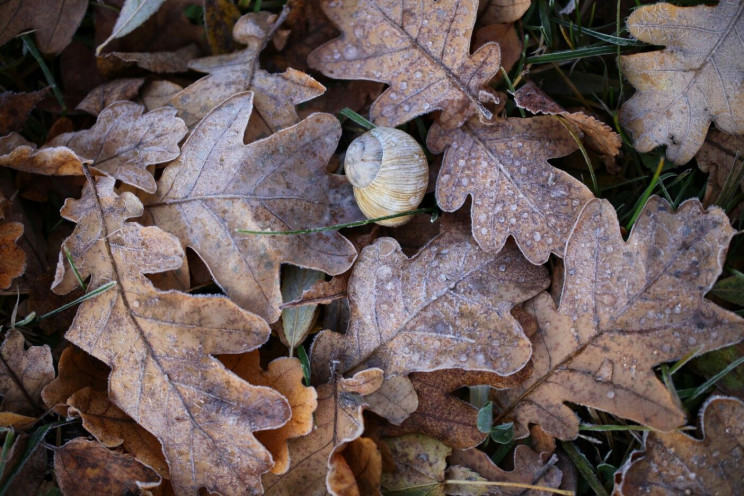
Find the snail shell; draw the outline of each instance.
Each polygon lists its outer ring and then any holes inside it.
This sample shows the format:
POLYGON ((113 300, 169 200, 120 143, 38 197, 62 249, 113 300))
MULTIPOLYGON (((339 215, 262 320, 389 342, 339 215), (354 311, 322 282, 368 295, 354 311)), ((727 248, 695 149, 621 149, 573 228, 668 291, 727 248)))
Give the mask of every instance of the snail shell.
MULTIPOLYGON (((352 186, 357 204, 367 218, 376 218, 406 212, 417 208, 425 195, 428 183, 428 164, 424 153, 419 144, 410 136, 404 132, 394 128, 376 127, 354 140, 347 149, 344 166, 345 172, 352 186)), ((412 216, 406 216, 375 222, 384 226, 399 226, 410 220, 412 216)))

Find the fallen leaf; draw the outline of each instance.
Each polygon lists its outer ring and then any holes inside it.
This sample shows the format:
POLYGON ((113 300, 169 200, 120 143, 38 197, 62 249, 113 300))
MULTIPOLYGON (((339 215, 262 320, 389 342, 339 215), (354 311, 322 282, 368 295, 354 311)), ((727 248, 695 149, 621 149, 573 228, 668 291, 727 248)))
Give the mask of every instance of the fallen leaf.
POLYGON ((3 221, 5 214, 5 207, 6 199, 0 192, 0 290, 9 288, 14 278, 22 275, 26 267, 26 255, 22 248, 17 244, 24 231, 24 226, 19 222, 13 222, 3 221))
POLYGON ((43 413, 43 404, 41 400, 41 391, 54 377, 54 370, 51 353, 49 346, 32 346, 24 351, 24 338, 22 333, 16 329, 10 329, 7 333, 5 339, 0 347, 0 393, 3 397, 2 404, 2 410, 24 415, 37 415, 43 413))
POLYGON ((44 146, 51 147, 66 147, 72 150, 96 170, 150 193, 156 190, 155 179, 145 167, 175 159, 179 154, 178 142, 185 136, 187 130, 182 120, 175 116, 175 109, 165 107, 143 114, 144 109, 142 105, 131 102, 116 102, 101 112, 96 123, 91 129, 59 135, 44 146))
POLYGON ((477 247, 465 228, 455 225, 432 240, 413 258, 407 258, 393 238, 380 238, 363 250, 353 270, 348 289, 351 312, 350 325, 345 335, 329 331, 321 332, 312 345, 312 376, 322 381, 328 377, 327 363, 332 359, 340 361, 338 370, 345 373, 363 367, 384 368, 386 377, 450 368, 489 371, 509 376, 523 368, 531 356, 529 341, 509 311, 516 304, 526 300, 549 284, 544 269, 527 262, 512 243, 497 254, 484 252, 477 247))
POLYGON ((36 145, 30 142, 17 133, 11 133, 5 136, 0 137, 0 166, 37 174, 52 175, 83 175, 82 166, 83 160, 72 150, 63 146, 44 147, 37 149, 36 145))
POLYGON ((300 307, 306 305, 317 305, 322 304, 326 305, 332 302, 346 297, 348 282, 352 271, 348 271, 336 276, 327 281, 323 280, 316 281, 311 287, 303 290, 301 295, 282 304, 281 309, 300 307))
POLYGON ((6 428, 9 427, 21 428, 27 426, 29 426, 37 421, 37 417, 29 417, 24 415, 20 415, 12 412, 0 412, 0 427, 6 428))
POLYGON ((155 73, 174 73, 187 72, 189 68, 189 63, 201 54, 199 48, 194 43, 174 51, 148 52, 108 52, 97 57, 96 61, 99 71, 108 77, 114 76, 128 72, 135 66, 155 73))
POLYGON ((697 439, 680 432, 645 432, 643 449, 632 453, 625 465, 615 474, 615 496, 644 494, 658 496, 671 494, 722 495, 739 493, 741 486, 741 469, 744 450, 744 428, 740 420, 744 417, 744 403, 736 398, 714 397, 707 401, 700 411, 700 427, 702 439, 697 439))
POLYGON ((50 88, 46 88, 38 91, 25 93, 16 93, 11 91, 7 91, 0 93, 0 136, 4 135, 13 131, 18 131, 23 125, 31 111, 46 97, 49 92, 50 88))
POLYGON ((666 145, 666 155, 674 164, 688 163, 703 144, 710 123, 714 122, 721 131, 733 134, 744 134, 744 91, 740 83, 744 75, 744 60, 741 56, 742 43, 741 32, 744 27, 744 4, 736 1, 721 1, 715 6, 678 7, 663 2, 634 10, 627 21, 628 30, 637 39, 653 44, 666 46, 665 50, 622 56, 620 62, 623 74, 637 90, 636 94, 622 105, 618 120, 633 134, 635 150, 647 152, 660 145, 666 145))
MULTIPOLYGON (((286 399, 272 389, 250 385, 227 371, 221 363, 210 355, 245 352, 256 348, 268 339, 270 329, 261 318, 244 311, 223 297, 194 296, 174 291, 158 291, 144 275, 179 268, 185 255, 176 238, 156 227, 145 227, 124 220, 142 215, 142 205, 132 193, 114 194, 114 178, 100 177, 94 185, 86 187, 80 200, 68 199, 61 211, 63 217, 78 224, 64 245, 82 278, 90 277, 89 290, 98 288, 108 281, 115 281, 115 287, 81 304, 66 339, 112 367, 108 388, 111 401, 160 440, 171 471, 171 481, 178 494, 195 494, 201 486, 226 494, 242 494, 247 488, 260 493, 260 474, 273 466, 271 456, 253 436, 252 431, 276 428, 286 423, 291 413, 286 399)), ((65 256, 61 254, 53 290, 63 294, 76 287, 77 281, 65 256)))
POLYGON ((12 445, 4 454, 2 471, 0 475, 0 482, 7 495, 35 495, 42 484, 47 468, 46 448, 40 442, 25 434, 19 433, 12 445), (36 446, 31 445, 36 440, 36 446))
MULTIPOLYGON (((712 128, 705 142, 695 156, 700 169, 709 174, 707 186, 703 200, 705 206, 717 204, 717 200, 725 200, 726 198, 721 196, 722 192, 727 188, 727 196, 735 197, 738 193, 734 185, 736 170, 742 170, 741 159, 744 154, 744 135, 737 136, 724 133, 712 128)), ((744 176, 739 182, 739 191, 744 193, 744 176)))
MULTIPOLYGON (((493 24, 477 28, 473 36, 472 47, 475 51, 482 46, 494 42, 499 44, 501 58, 500 65, 507 73, 513 68, 514 64, 520 60, 523 45, 514 24, 510 22, 511 23, 493 24)), ((501 74, 497 73, 494 78, 497 81, 501 79, 501 74)))
POLYGON ((178 114, 190 128, 226 99, 234 94, 250 90, 254 92, 255 114, 245 142, 250 142, 297 123, 299 119, 294 106, 324 93, 325 87, 306 74, 291 68, 280 74, 271 74, 259 68, 258 56, 283 18, 267 12, 245 14, 235 25, 233 35, 237 42, 247 45, 246 49, 230 54, 207 57, 194 60, 188 66, 193 70, 210 74, 185 88, 171 99, 171 104, 179 110, 178 114))
POLYGON ((123 100, 130 100, 138 95, 140 88, 146 80, 142 78, 123 78, 118 80, 109 81, 97 87, 91 92, 77 105, 76 109, 85 111, 92 115, 97 116, 107 107, 116 101, 123 100))
POLYGON ((529 261, 536 264, 545 263, 552 252, 562 257, 566 240, 583 206, 593 195, 584 184, 567 173, 552 166, 547 159, 566 155, 578 149, 576 143, 566 128, 553 117, 538 116, 526 119, 513 118, 497 121, 488 127, 472 120, 460 128, 447 132, 436 124, 432 126, 427 137, 427 144, 432 153, 439 153, 446 149, 436 188, 437 203, 444 211, 455 211, 463 205, 468 195, 473 197, 471 209, 473 236, 481 248, 487 251, 499 251, 509 235, 513 236, 522 252, 529 261))
POLYGON ((110 401, 106 391, 97 391, 86 386, 68 398, 67 403, 69 407, 67 417, 81 417, 84 428, 94 436, 104 447, 111 448, 120 446, 138 461, 151 468, 164 478, 168 478, 168 467, 162 452, 160 444, 154 436, 140 426, 132 419, 110 401))
POLYGON ((332 467, 328 485, 333 494, 348 496, 372 496, 380 494, 380 482, 382 470, 382 458, 375 442, 368 438, 359 438, 349 443, 345 447, 334 454, 331 463, 332 467))
POLYGON ((41 396, 47 407, 52 408, 60 415, 66 416, 68 408, 66 403, 68 398, 81 389, 89 387, 97 391, 107 391, 110 370, 103 362, 74 346, 68 346, 61 354, 58 364, 58 374, 56 378, 47 384, 41 392, 41 396))
POLYGON ((226 53, 233 51, 235 44, 233 40, 232 33, 233 27, 241 16, 238 8, 234 3, 229 0, 204 0, 204 18, 205 32, 207 40, 211 49, 211 53, 216 55, 226 53))
MULTIPOLYGON (((558 460, 557 456, 544 453, 540 454, 523 445, 518 445, 514 451, 512 464, 514 468, 511 472, 503 470, 493 463, 486 453, 477 449, 459 450, 454 450, 448 461, 451 466, 447 473, 447 478, 456 480, 460 478, 457 474, 449 472, 455 467, 465 467, 474 471, 486 481, 525 484, 551 488, 559 488, 562 478, 562 472, 555 465, 558 460)), ((539 496, 546 493, 538 490, 525 490, 525 488, 501 486, 476 486, 468 485, 458 488, 456 484, 447 484, 447 494, 458 495, 472 495, 483 494, 505 496, 519 495, 530 496, 539 496)))
POLYGON ((734 233, 724 212, 716 207, 705 211, 697 200, 687 200, 675 214, 664 200, 652 195, 634 226, 627 242, 623 241, 614 208, 608 201, 593 200, 584 208, 568 242, 565 259, 565 279, 558 309, 550 296, 543 292, 525 306, 538 320, 539 330, 532 338, 534 372, 530 378, 515 388, 497 392, 494 398, 494 412, 498 411, 496 425, 514 419, 516 436, 524 436, 529 423, 538 423, 546 432, 560 439, 574 439, 578 433, 578 419, 573 411, 562 403, 567 401, 596 408, 660 430, 671 430, 684 423, 684 414, 666 387, 656 377, 652 368, 660 363, 677 359, 691 352, 704 353, 744 339, 744 320, 703 298, 719 275, 729 241, 734 233))
POLYGON ((315 426, 312 432, 306 436, 290 440, 289 445, 290 458, 294 461, 287 472, 281 475, 265 474, 262 478, 266 496, 282 496, 296 492, 300 487, 304 495, 325 495, 328 489, 326 485, 330 461, 338 448, 360 436, 364 430, 362 411, 365 405, 363 397, 374 392, 383 383, 383 372, 379 369, 367 369, 356 374, 350 378, 336 377, 329 383, 322 384, 317 387, 318 407, 315 413, 315 426))
POLYGON ((189 246, 205 261, 217 283, 234 302, 272 322, 278 320, 281 301, 279 271, 282 262, 335 274, 346 272, 357 255, 350 242, 334 231, 292 236, 267 236, 235 233, 236 229, 281 231, 302 229, 360 220, 362 216, 355 204, 351 187, 344 177, 325 174, 325 165, 336 147, 341 131, 337 118, 327 114, 315 114, 296 125, 276 133, 268 138, 245 146, 241 140, 252 110, 251 93, 243 93, 225 101, 200 122, 184 144, 179 158, 168 165, 159 181, 157 193, 144 200, 154 223, 179 237, 184 247, 189 246))
POLYGON ((343 31, 343 36, 326 43, 308 56, 308 64, 327 76, 342 79, 363 79, 387 83, 391 86, 375 101, 370 110, 371 119, 377 125, 394 127, 409 121, 420 115, 437 110, 443 110, 438 122, 447 129, 456 128, 474 114, 486 122, 493 118, 493 112, 487 108, 487 102, 495 103, 496 97, 487 85, 489 81, 499 70, 500 54, 498 43, 488 43, 470 55, 469 44, 477 12, 477 0, 426 2, 410 5, 405 11, 399 3, 388 4, 380 0, 335 1, 325 0, 321 4, 325 14, 343 31))
POLYGON ((87 0, 55 0, 51 1, 15 0, 10 0, 0 4, 0 45, 3 45, 16 36, 31 28, 36 34, 36 43, 39 50, 44 53, 59 53, 68 45, 82 20, 88 5, 87 0))
POLYGON ((417 434, 411 434, 403 436, 383 439, 389 449, 395 464, 395 471, 382 473, 381 484, 383 491, 387 494, 405 494, 435 496, 445 496, 444 486, 446 463, 446 457, 450 455, 452 449, 436 439, 417 434))
POLYGON ((96 50, 96 55, 99 55, 104 47, 112 40, 116 38, 120 38, 128 34, 141 25, 156 12, 166 0, 125 0, 113 29, 109 37, 98 46, 96 50))
POLYGON ((169 81, 161 80, 147 82, 141 93, 142 100, 147 110, 149 111, 169 104, 170 98, 183 89, 180 85, 169 81))
POLYGON ((54 471, 59 488, 64 496, 87 495, 142 494, 142 490, 157 487, 162 479, 154 471, 135 460, 132 456, 109 450, 97 442, 81 438, 77 438, 68 442, 63 446, 54 450, 54 471))
POLYGON ((521 19, 524 14, 529 8, 531 4, 531 0, 480 0, 478 7, 478 22, 482 25, 486 25, 500 23, 511 23, 521 19))
POLYGON ((516 105, 529 111, 534 114, 560 115, 567 119, 582 131, 584 141, 587 146, 601 155, 616 156, 619 152, 622 145, 622 140, 619 134, 615 133, 607 124, 583 112, 569 112, 554 101, 531 81, 529 81, 517 90, 514 95, 516 105))
POLYGON ((309 434, 313 427, 313 414, 317 406, 317 394, 314 388, 303 386, 303 370, 299 360, 291 357, 284 357, 276 359, 269 363, 267 371, 262 370, 259 361, 260 357, 258 351, 236 355, 221 355, 219 358, 227 368, 249 383, 259 386, 266 386, 279 392, 288 400, 291 410, 291 417, 288 422, 278 429, 256 432, 256 437, 272 455, 275 462, 271 472, 275 474, 280 474, 286 472, 290 465, 287 443, 289 439, 300 437, 309 434))
MULTIPOLYGON (((282 308, 282 332, 279 336, 282 341, 290 350, 290 356, 293 352, 294 348, 305 340, 317 316, 317 303, 294 308, 282 308)), ((317 282, 323 280, 324 276, 322 272, 309 269, 304 269, 289 264, 283 269, 281 289, 283 302, 292 301, 299 297, 317 282)))

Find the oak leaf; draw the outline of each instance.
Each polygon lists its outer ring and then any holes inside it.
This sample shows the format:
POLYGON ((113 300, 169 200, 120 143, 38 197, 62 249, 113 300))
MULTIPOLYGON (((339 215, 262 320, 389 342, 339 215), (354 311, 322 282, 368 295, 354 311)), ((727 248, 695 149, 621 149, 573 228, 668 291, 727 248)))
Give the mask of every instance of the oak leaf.
POLYGON ((478 20, 479 24, 484 25, 502 23, 513 23, 520 19, 529 8, 531 4, 531 0, 479 0, 478 11, 478 20))
POLYGON ((87 95, 75 108, 84 111, 97 117, 107 107, 117 101, 122 100, 131 100, 139 94, 140 87, 144 84, 145 78, 123 78, 107 82, 97 87, 87 95))
POLYGON ((89 387, 85 387, 68 398, 68 417, 81 417, 84 428, 89 432, 105 447, 112 448, 120 446, 138 461, 151 468, 164 478, 168 478, 168 468, 159 441, 150 433, 136 423, 125 413, 111 402, 106 391, 97 391, 89 387))
POLYGON ((313 427, 313 414, 317 406, 317 394, 314 388, 302 385, 304 376, 302 366, 298 359, 290 357, 278 358, 269 363, 267 370, 262 370, 259 363, 260 357, 258 351, 235 355, 222 355, 218 358, 233 372, 241 378, 254 385, 269 387, 279 392, 288 400, 291 410, 291 417, 286 424, 277 429, 257 432, 256 437, 272 454, 275 463, 270 472, 280 474, 286 472, 290 465, 287 443, 289 439, 300 437, 309 434, 313 427))
POLYGON ((700 169, 709 174, 707 185, 703 200, 704 205, 718 204, 726 208, 725 202, 729 201, 740 192, 744 192, 744 176, 740 176, 737 182, 737 172, 741 175, 744 168, 741 163, 741 158, 744 154, 744 135, 732 135, 721 132, 712 128, 705 142, 696 155, 696 159, 700 169))
POLYGON ((24 231, 24 226, 19 222, 4 221, 6 199, 0 192, 0 290, 9 288, 13 279, 23 274, 26 267, 26 255, 22 248, 17 244, 24 231))
POLYGON ((619 120, 633 135, 635 148, 644 153, 660 145, 667 145, 666 155, 673 162, 680 164, 688 162, 703 144, 710 123, 714 122, 721 131, 733 134, 744 134, 744 90, 740 82, 744 76, 744 59, 741 54, 744 43, 740 34, 744 28, 744 4, 736 0, 722 0, 715 6, 678 7, 664 2, 636 9, 627 20, 628 31, 641 41, 666 46, 664 50, 620 57, 622 72, 637 89, 637 93, 620 107, 619 120))
POLYGON ((46 97, 51 88, 46 88, 38 91, 25 93, 16 93, 11 91, 7 91, 0 93, 0 136, 19 130, 23 125, 31 111, 46 97))
POLYGON ((335 375, 333 380, 317 387, 318 407, 315 413, 315 426, 312 432, 306 436, 290 440, 289 445, 290 458, 294 461, 288 471, 281 475, 265 474, 262 478, 266 496, 283 496, 302 488, 303 494, 312 495, 324 495, 332 489, 326 485, 331 461, 336 451, 345 444, 357 439, 364 430, 362 411, 365 405, 363 397, 372 393, 379 388, 383 381, 383 371, 379 369, 366 369, 349 378, 345 378, 335 375))
POLYGON ((81 438, 77 438, 68 442, 63 446, 54 450, 54 470, 57 482, 62 493, 67 496, 101 494, 141 494, 143 489, 150 489, 159 486, 161 479, 154 471, 138 462, 129 455, 109 450, 97 442, 81 438))
POLYGON ((427 145, 432 152, 439 153, 446 149, 436 188, 437 203, 444 211, 455 211, 463 205, 468 195, 473 197, 471 209, 473 235, 481 248, 487 251, 499 251, 511 234, 526 257, 532 263, 544 263, 552 252, 562 257, 568 235, 583 205, 593 197, 587 187, 569 174, 552 166, 547 159, 566 155, 576 150, 577 146, 569 131, 552 116, 538 116, 526 119, 513 118, 497 121, 488 126, 472 120, 459 129, 447 131, 435 124, 431 128, 427 137, 427 145))
POLYGON ((0 347, 0 393, 3 397, 2 402, 2 410, 24 415, 35 415, 43 413, 43 404, 41 400, 41 391, 54 377, 54 370, 51 353, 49 346, 32 346, 24 351, 24 338, 22 333, 15 329, 10 329, 6 335, 5 339, 0 347))
POLYGON ((486 103, 497 101, 495 95, 486 84, 499 71, 500 51, 497 43, 488 43, 470 55, 469 45, 477 12, 477 0, 448 0, 405 4, 385 2, 381 0, 356 0, 340 1, 324 0, 321 5, 324 11, 343 33, 341 37, 324 44, 308 56, 308 64, 328 76, 343 79, 363 79, 387 83, 391 86, 375 101, 370 110, 371 120, 378 125, 393 127, 435 110, 443 110, 438 122, 447 129, 457 127, 474 115, 485 121, 493 119, 493 112, 487 108, 486 103))
POLYGON ((87 0, 60 0, 48 1, 10 0, 0 4, 0 46, 4 44, 17 35, 28 29, 33 29, 36 33, 36 43, 40 51, 44 53, 59 53, 68 45, 82 20, 88 5, 87 0))
POLYGON ((41 396, 47 407, 52 408, 60 415, 66 416, 67 410, 67 400, 76 392, 84 388, 89 387, 97 391, 107 391, 108 377, 110 370, 103 362, 74 346, 69 346, 62 352, 58 362, 58 373, 56 378, 47 384, 41 392, 41 396))
MULTIPOLYGON (((95 289, 110 281, 116 282, 116 287, 82 303, 65 338, 110 366, 109 395, 113 403, 159 439, 171 470, 172 484, 178 494, 195 494, 201 486, 228 495, 260 492, 260 474, 272 467, 271 455, 253 436, 251 431, 278 428, 288 420, 291 412, 287 401, 278 393, 268 388, 250 385, 227 371, 212 354, 239 353, 255 349, 268 339, 269 327, 261 318, 242 310, 224 297, 194 296, 174 291, 158 291, 144 274, 176 269, 182 264, 184 253, 176 238, 156 227, 145 227, 125 220, 142 214, 142 205, 132 193, 114 194, 114 178, 102 177, 92 186, 85 187, 81 200, 68 200, 61 211, 62 217, 77 223, 74 233, 63 243, 82 278, 91 277, 88 288, 95 289)), ((61 254, 53 290, 63 294, 77 286, 77 280, 65 256, 61 254)))
POLYGON ((363 367, 381 367, 387 377, 450 368, 496 372, 501 375, 513 374, 525 366, 531 355, 530 345, 519 324, 509 313, 513 306, 535 295, 548 284, 544 268, 530 264, 521 255, 514 245, 510 244, 497 254, 482 251, 469 235, 465 226, 453 225, 431 241, 409 260, 393 238, 381 238, 363 249, 353 269, 348 288, 351 318, 345 335, 323 330, 312 344, 312 376, 321 381, 328 377, 327 363, 332 359, 339 361, 338 371, 344 373, 363 367))
POLYGON ((736 398, 712 397, 701 409, 700 420, 701 440, 680 432, 645 432, 643 450, 632 453, 625 465, 615 475, 615 496, 645 494, 654 496, 695 494, 700 495, 733 495, 741 492, 741 472, 744 450, 744 428, 741 421, 744 416, 744 403, 736 398))
POLYGON ((395 465, 394 472, 382 472, 381 487, 386 494, 407 494, 407 491, 419 491, 412 494, 424 494, 428 496, 445 496, 445 482, 446 457, 451 454, 452 448, 433 438, 417 434, 409 434, 403 436, 383 439, 389 450, 395 465))
POLYGON ((179 158, 168 165, 158 183, 158 191, 145 201, 154 223, 176 235, 184 246, 191 247, 206 263, 217 283, 235 303, 274 322, 280 315, 279 269, 282 262, 335 274, 342 273, 350 267, 356 255, 353 245, 334 231, 292 236, 266 236, 235 233, 236 229, 283 231, 302 229, 359 220, 362 216, 354 202, 351 187, 344 177, 325 174, 325 165, 335 149, 341 130, 337 118, 327 114, 314 114, 296 125, 276 133, 268 138, 246 145, 242 137, 252 110, 251 93, 243 93, 225 101, 200 122, 184 144, 179 158))
POLYGON ((0 137, 0 166, 7 167, 27 172, 48 175, 83 175, 82 165, 84 161, 72 150, 63 146, 46 146, 38 149, 35 144, 27 140, 17 133, 13 133, 0 137))
POLYGON ((607 201, 593 200, 584 208, 568 242, 565 259, 565 278, 558 308, 548 293, 540 294, 524 306, 537 318, 540 330, 532 337, 534 373, 517 387, 497 393, 493 401, 497 424, 513 419, 518 436, 524 434, 529 423, 537 423, 550 434, 561 439, 574 439, 578 433, 578 419, 571 409, 562 404, 567 401, 600 409, 660 430, 671 430, 684 423, 684 415, 669 391, 655 376, 652 367, 663 362, 677 359, 691 352, 704 353, 744 339, 744 320, 704 299, 720 272, 729 241, 734 233, 724 212, 716 207, 705 211, 697 200, 687 200, 674 214, 667 202, 653 195, 648 201, 626 243, 622 238, 614 208, 607 201))
POLYGON ((250 90, 254 92, 255 113, 247 137, 249 142, 297 123, 299 119, 294 106, 321 94, 325 91, 325 87, 306 74, 291 68, 280 74, 270 74, 259 67, 259 54, 271 38, 277 26, 282 22, 283 18, 267 12, 245 14, 234 26, 233 35, 236 41, 248 45, 245 49, 229 54, 211 56, 194 60, 189 65, 190 69, 210 74, 190 85, 171 98, 171 104, 179 110, 179 114, 190 128, 224 100, 235 94, 250 90))
POLYGON ((372 439, 363 437, 354 440, 333 455, 328 483, 331 492, 340 496, 372 496, 380 494, 380 482, 382 470, 382 456, 376 444, 372 439))

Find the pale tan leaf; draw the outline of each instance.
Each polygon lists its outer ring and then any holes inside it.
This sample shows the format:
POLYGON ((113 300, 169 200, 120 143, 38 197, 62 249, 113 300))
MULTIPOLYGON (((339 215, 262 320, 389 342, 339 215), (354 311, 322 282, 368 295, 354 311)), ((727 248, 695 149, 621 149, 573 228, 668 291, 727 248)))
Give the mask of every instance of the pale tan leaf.
POLYGON ((191 247, 205 262, 218 284, 233 301, 272 322, 278 319, 281 301, 279 270, 282 262, 335 274, 346 272, 357 255, 351 243, 335 231, 289 236, 267 236, 235 233, 237 229, 282 231, 302 229, 358 220, 363 216, 355 205, 350 184, 342 177, 325 173, 325 165, 336 147, 341 130, 337 118, 327 114, 314 114, 298 124, 257 142, 244 146, 242 136, 251 113, 251 93, 243 93, 225 101, 200 122, 183 145, 180 157, 168 165, 159 181, 157 193, 144 200, 154 223, 176 235, 184 246, 191 247))
POLYGON ((513 118, 497 121, 488 127, 472 120, 461 128, 447 132, 435 124, 429 131, 427 143, 431 152, 438 153, 446 149, 436 188, 437 203, 444 211, 455 211, 463 205, 468 195, 473 197, 471 209, 473 235, 481 248, 487 251, 499 251, 509 235, 513 236, 525 257, 533 263, 544 263, 552 253, 563 256, 566 240, 582 206, 594 196, 583 183, 569 174, 552 166, 547 159, 566 155, 578 149, 574 139, 565 127, 553 117, 538 116, 526 119, 513 118))
POLYGON ((335 375, 333 381, 317 386, 318 407, 315 413, 315 426, 312 432, 306 436, 290 440, 289 445, 290 458, 293 462, 288 471, 282 475, 266 474, 262 477, 266 496, 283 496, 301 490, 303 495, 314 496, 324 496, 329 489, 326 484, 332 458, 338 448, 362 435, 364 428, 362 412, 365 405, 363 396, 369 395, 379 388, 383 381, 383 371, 379 369, 366 369, 347 379, 335 375))
POLYGON ((37 148, 37 146, 16 133, 11 133, 0 138, 0 166, 37 174, 52 175, 83 175, 82 164, 84 160, 72 150, 63 146, 37 148))
POLYGON ((667 145, 666 156, 676 164, 687 163, 703 144, 710 123, 714 122, 719 130, 733 134, 744 134, 744 89, 741 83, 744 74, 743 39, 741 34, 744 29, 744 3, 737 0, 722 0, 715 6, 678 7, 665 3, 645 6, 634 11, 627 20, 628 30, 638 39, 652 44, 667 46, 664 50, 620 57, 623 74, 637 88, 637 93, 620 108, 619 120, 633 135, 635 148, 643 153, 661 145, 667 145))
POLYGON ((744 338, 744 320, 702 297, 712 286, 720 272, 729 242, 734 233, 724 212, 716 207, 705 211, 697 200, 687 200, 675 214, 664 200, 652 195, 635 224, 627 242, 623 241, 614 208, 608 201, 592 200, 584 209, 568 242, 565 260, 565 278, 559 306, 544 292, 525 306, 538 319, 539 331, 532 337, 534 372, 530 378, 515 388, 497 392, 493 399, 497 425, 513 418, 518 435, 525 435, 528 424, 537 423, 547 432, 561 439, 574 439, 578 433, 578 419, 573 411, 563 403, 567 401, 596 408, 662 430, 671 430, 684 423, 684 414, 669 391, 655 376, 653 367, 660 363, 677 359, 691 352, 702 353, 735 343, 744 338))
MULTIPOLYGON (((111 401, 160 440, 170 468, 172 484, 178 494, 195 494, 201 486, 226 495, 244 494, 247 488, 260 493, 260 475, 273 465, 271 455, 253 436, 252 431, 281 427, 290 417, 290 408, 285 398, 269 388, 250 385, 231 373, 211 355, 244 352, 257 348, 269 337, 269 327, 261 318, 242 310, 224 297, 194 296, 174 291, 158 291, 143 274, 176 269, 181 265, 184 255, 177 239, 156 227, 145 227, 124 220, 142 215, 142 205, 132 193, 114 194, 114 178, 101 177, 93 187, 87 185, 80 200, 68 200, 61 211, 63 217, 78 224, 73 233, 63 244, 82 277, 90 277, 89 288, 94 289, 111 280, 117 282, 114 288, 81 304, 66 339, 111 366, 109 393, 111 401)), ((78 284, 66 258, 61 255, 53 290, 59 293, 70 291, 78 284)))
POLYGON ((54 377, 54 370, 51 353, 49 346, 32 346, 24 350, 24 338, 20 331, 12 329, 7 332, 5 339, 0 348, 0 393, 3 397, 2 404, 2 410, 24 415, 37 415, 43 413, 43 404, 41 398, 41 391, 54 377))
POLYGON ((493 112, 487 108, 487 103, 495 103, 496 97, 487 85, 489 81, 499 70, 500 56, 499 46, 495 43, 486 44, 470 55, 469 44, 477 12, 477 0, 447 0, 406 4, 381 0, 332 1, 326 0, 321 3, 325 14, 342 30, 343 36, 323 45, 308 56, 308 64, 328 76, 341 79, 363 79, 387 83, 390 87, 375 101, 370 110, 371 119, 377 125, 393 127, 435 110, 443 110, 438 122, 447 129, 456 128, 473 115, 485 121, 493 119, 493 112))
POLYGON ((144 84, 145 78, 123 78, 107 82, 97 87, 92 91, 77 105, 76 109, 85 111, 95 116, 97 116, 107 107, 116 101, 123 100, 130 100, 138 95, 140 87, 144 84))
POLYGON ((409 260, 393 238, 380 238, 362 250, 353 270, 348 289, 351 312, 350 324, 345 335, 329 331, 321 332, 312 345, 312 377, 322 381, 328 377, 327 363, 332 359, 340 361, 338 370, 345 373, 360 368, 379 367, 384 369, 386 377, 451 368, 496 372, 502 375, 514 374, 525 366, 531 355, 531 347, 519 324, 509 313, 513 306, 533 296, 548 284, 544 268, 528 263, 513 244, 508 244, 499 254, 482 251, 469 235, 467 226, 453 225, 431 241, 409 260))
POLYGON ((44 53, 59 53, 68 45, 81 22, 85 14, 88 4, 87 0, 45 0, 41 1, 25 0, 11 0, 0 3, 0 46, 4 44, 17 35, 28 29, 33 29, 36 34, 36 43, 40 51, 44 53))
POLYGON ((125 0, 113 29, 109 37, 96 48, 96 55, 100 54, 103 48, 114 39, 122 37, 133 31, 142 24, 156 12, 166 0, 125 0))
POLYGON ((744 404, 740 399, 724 397, 713 397, 704 404, 700 411, 700 428, 702 439, 697 439, 680 432, 645 432, 643 450, 632 453, 627 462, 615 475, 615 496, 645 495, 657 496, 694 494, 704 496, 740 494, 741 488, 741 473, 744 454, 744 404))

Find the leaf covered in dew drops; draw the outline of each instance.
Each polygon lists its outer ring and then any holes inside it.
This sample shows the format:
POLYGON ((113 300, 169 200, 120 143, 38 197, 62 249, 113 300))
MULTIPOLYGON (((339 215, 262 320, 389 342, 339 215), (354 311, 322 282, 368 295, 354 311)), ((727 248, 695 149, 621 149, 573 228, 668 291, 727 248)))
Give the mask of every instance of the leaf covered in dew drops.
POLYGON ((409 121, 420 115, 442 109, 438 122, 447 129, 456 128, 473 115, 487 122, 494 117, 487 104, 497 103, 497 98, 487 84, 500 68, 500 51, 497 43, 489 43, 470 54, 470 40, 478 8, 478 0, 443 0, 436 2, 389 2, 385 0, 325 0, 320 4, 327 16, 344 33, 341 37, 324 44, 308 56, 308 64, 327 76, 342 79, 363 79, 387 83, 390 87, 376 99, 370 110, 371 120, 377 125, 394 127, 409 121))
POLYGON ((628 31, 639 40, 667 47, 662 50, 622 56, 620 62, 623 74, 638 91, 620 108, 619 122, 632 133, 636 150, 647 153, 659 145, 666 145, 666 155, 675 164, 684 164, 691 159, 703 144, 711 121, 719 130, 733 134, 744 134, 744 88, 741 83, 744 73, 744 59, 741 55, 744 47, 744 3, 738 0, 722 0, 715 6, 700 5, 689 7, 679 7, 666 3, 644 6, 634 11, 627 20, 628 31))
POLYGON ((614 208, 606 200, 592 200, 584 209, 568 241, 565 260, 565 278, 559 306, 545 292, 524 305, 535 317, 540 329, 532 336, 534 372, 526 381, 511 389, 496 392, 494 398, 495 424, 514 421, 516 435, 524 436, 529 423, 537 423, 547 432, 560 439, 574 439, 578 434, 578 417, 564 402, 568 401, 598 409, 661 430, 673 430, 684 423, 685 416, 670 392, 654 373, 653 366, 678 359, 692 352, 703 353, 735 343, 744 338, 744 319, 704 298, 720 274, 728 245, 734 233, 724 212, 714 206, 706 211, 697 199, 685 201, 675 213, 665 200, 652 196, 634 225, 627 242, 623 240, 614 208))
MULTIPOLYGON (((80 200, 68 199, 61 211, 63 217, 78 224, 63 244, 81 277, 90 278, 89 289, 93 290, 110 281, 116 281, 116 286, 80 304, 66 339, 111 367, 108 390, 111 401, 159 440, 170 469, 171 483, 178 494, 196 494, 200 487, 225 494, 242 494, 247 488, 260 493, 260 475, 273 466, 271 455, 255 438, 251 431, 278 428, 289 420, 291 413, 287 400, 274 390, 249 384, 230 372, 212 355, 250 351, 262 345, 269 337, 270 330, 264 319, 243 310, 226 298, 215 296, 195 296, 175 291, 162 291, 155 288, 145 274, 176 269, 183 263, 184 253, 176 238, 157 227, 146 227, 125 220, 143 214, 141 202, 131 193, 115 194, 113 178, 103 177, 87 185, 80 200)), ((78 282, 67 258, 61 253, 53 288, 56 293, 66 293, 77 287, 78 282)))

